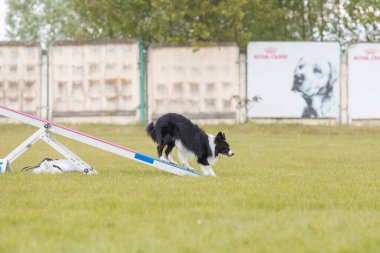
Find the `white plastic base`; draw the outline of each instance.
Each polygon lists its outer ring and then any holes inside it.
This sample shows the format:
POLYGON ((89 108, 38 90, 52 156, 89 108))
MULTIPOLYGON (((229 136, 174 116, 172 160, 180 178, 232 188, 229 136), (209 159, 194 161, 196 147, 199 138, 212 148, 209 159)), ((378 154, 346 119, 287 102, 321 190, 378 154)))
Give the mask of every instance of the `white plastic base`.
POLYGON ((0 159, 0 173, 4 173, 8 170, 9 171, 11 171, 11 168, 9 163, 7 159, 0 159))

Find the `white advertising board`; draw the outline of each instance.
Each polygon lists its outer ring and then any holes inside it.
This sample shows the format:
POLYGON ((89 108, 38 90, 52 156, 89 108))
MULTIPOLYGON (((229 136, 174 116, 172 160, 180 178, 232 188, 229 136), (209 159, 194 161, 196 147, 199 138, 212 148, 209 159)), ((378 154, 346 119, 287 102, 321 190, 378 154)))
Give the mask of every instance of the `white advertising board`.
POLYGON ((247 69, 247 93, 249 99, 257 96, 262 99, 257 103, 249 105, 248 116, 253 118, 337 118, 339 115, 339 94, 340 48, 339 43, 309 42, 252 42, 248 44, 247 60, 248 62, 247 69))
POLYGON ((351 119, 376 119, 380 118, 380 43, 362 43, 360 44, 354 44, 349 47, 348 56, 348 65, 349 101, 349 115, 351 119))

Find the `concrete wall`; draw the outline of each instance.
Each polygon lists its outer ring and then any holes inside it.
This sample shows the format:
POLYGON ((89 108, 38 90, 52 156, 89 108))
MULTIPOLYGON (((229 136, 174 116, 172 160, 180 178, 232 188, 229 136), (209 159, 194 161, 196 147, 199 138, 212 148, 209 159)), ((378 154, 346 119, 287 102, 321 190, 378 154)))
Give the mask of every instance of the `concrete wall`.
POLYGON ((130 123, 138 122, 139 118, 140 91, 139 68, 139 47, 137 41, 127 40, 110 40, 102 41, 97 40, 95 41, 76 41, 54 42, 50 48, 49 66, 50 108, 50 116, 55 120, 74 122, 130 123))
POLYGON ((340 79, 340 123, 343 124, 347 124, 349 123, 348 106, 348 79, 347 77, 348 73, 347 71, 348 67, 347 60, 347 56, 344 54, 342 54, 341 57, 340 79))
POLYGON ((40 68, 41 50, 39 44, 34 42, 0 42, 0 104, 21 111, 31 114, 36 115, 39 109, 41 93, 41 75, 40 68))
POLYGON ((187 45, 151 45, 148 51, 148 119, 152 120, 167 112, 175 112, 183 114, 191 118, 206 121, 218 120, 234 122, 236 117, 236 105, 232 97, 244 93, 245 89, 240 71, 240 65, 239 50, 236 44, 221 44, 198 47, 187 45))
MULTIPOLYGON (((49 49, 49 55, 43 57, 39 44, 32 42, 0 42, 0 104, 47 119, 69 122, 136 123, 140 120, 140 62, 138 41, 132 40, 96 40, 94 41, 78 41, 54 42, 49 49)), ((167 112, 177 112, 203 123, 244 123, 247 118, 246 56, 239 53, 238 47, 233 43, 221 43, 197 47, 189 45, 154 44, 148 48, 146 57, 147 71, 146 93, 147 117, 149 121, 167 112)), ((366 119, 350 119, 348 78, 350 74, 349 62, 346 54, 342 54, 340 72, 340 113, 338 119, 312 119, 290 118, 286 119, 274 118, 254 120, 263 123, 280 122, 310 124, 331 124, 380 125, 380 120, 376 118, 366 119)), ((367 53, 379 62, 378 51, 373 50, 367 53)), ((359 71, 356 76, 369 76, 359 71)), ((379 44, 365 44, 371 48, 379 44)), ((376 81, 376 70, 371 72, 376 81)))

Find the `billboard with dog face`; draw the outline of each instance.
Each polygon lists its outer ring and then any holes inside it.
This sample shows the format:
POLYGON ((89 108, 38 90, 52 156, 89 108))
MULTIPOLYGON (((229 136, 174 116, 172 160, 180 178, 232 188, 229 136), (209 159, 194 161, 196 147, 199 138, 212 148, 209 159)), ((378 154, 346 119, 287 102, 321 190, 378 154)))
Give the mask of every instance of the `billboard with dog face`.
POLYGON ((380 64, 380 43, 362 43, 360 44, 354 44, 349 47, 348 54, 348 67, 349 101, 349 114, 351 119, 380 119, 380 102, 379 98, 380 90, 380 80, 379 76, 380 64))
POLYGON ((340 47, 338 43, 300 42, 252 42, 248 44, 247 61, 248 61, 247 72, 248 76, 247 85, 247 93, 248 99, 259 98, 259 102, 253 102, 248 106, 248 117, 265 118, 337 118, 339 115, 339 89, 340 53, 340 47))

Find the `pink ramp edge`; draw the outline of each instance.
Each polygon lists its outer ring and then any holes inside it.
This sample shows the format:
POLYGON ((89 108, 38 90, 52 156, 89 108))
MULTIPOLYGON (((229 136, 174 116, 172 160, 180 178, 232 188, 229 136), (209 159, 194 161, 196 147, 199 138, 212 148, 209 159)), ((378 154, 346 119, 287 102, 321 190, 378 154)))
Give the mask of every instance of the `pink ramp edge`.
POLYGON ((122 146, 105 140, 86 134, 73 129, 56 124, 39 118, 33 116, 28 114, 11 109, 0 105, 0 108, 19 114, 24 116, 41 122, 47 124, 49 124, 56 127, 72 132, 89 138, 114 146, 125 150, 130 152, 137 153, 137 151, 132 150, 122 146))

